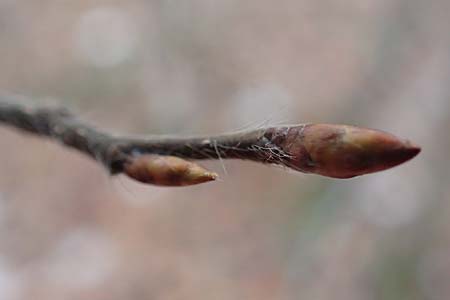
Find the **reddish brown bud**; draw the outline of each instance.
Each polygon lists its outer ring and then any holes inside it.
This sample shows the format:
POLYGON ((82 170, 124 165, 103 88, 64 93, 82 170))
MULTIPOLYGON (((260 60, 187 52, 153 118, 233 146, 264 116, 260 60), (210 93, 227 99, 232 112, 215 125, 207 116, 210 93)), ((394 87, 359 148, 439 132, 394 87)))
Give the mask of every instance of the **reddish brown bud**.
POLYGON ((219 176, 215 173, 210 172, 195 163, 173 156, 147 155, 141 155, 131 160, 131 162, 125 164, 124 173, 136 180, 145 183, 163 186, 184 186, 198 184, 214 180, 219 176))
POLYGON ((284 151, 293 157, 289 160, 289 166, 300 171, 319 174, 325 176, 337 178, 348 178, 384 170, 396 166, 413 158, 420 152, 420 148, 410 142, 381 131, 344 125, 322 124, 310 124, 299 126, 289 127, 283 140, 279 144, 284 151))

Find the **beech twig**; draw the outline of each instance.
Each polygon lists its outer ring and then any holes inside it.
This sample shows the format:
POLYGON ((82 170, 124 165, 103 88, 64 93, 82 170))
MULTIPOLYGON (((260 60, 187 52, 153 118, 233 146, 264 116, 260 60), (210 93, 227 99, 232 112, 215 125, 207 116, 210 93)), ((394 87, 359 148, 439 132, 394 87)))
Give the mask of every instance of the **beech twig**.
POLYGON ((383 170, 400 164, 412 158, 420 152, 420 148, 406 141, 384 132, 345 125, 319 124, 306 124, 287 126, 279 126, 205 137, 140 137, 116 136, 100 131, 78 119, 65 108, 43 107, 29 107, 2 97, 0 104, 0 122, 36 135, 49 137, 66 146, 79 150, 104 165, 111 174, 124 173, 133 178, 143 182, 164 185, 183 185, 199 183, 215 179, 216 175, 183 160, 170 158, 175 157, 186 159, 243 159, 268 164, 281 165, 304 173, 314 173, 337 178, 347 178, 383 170))

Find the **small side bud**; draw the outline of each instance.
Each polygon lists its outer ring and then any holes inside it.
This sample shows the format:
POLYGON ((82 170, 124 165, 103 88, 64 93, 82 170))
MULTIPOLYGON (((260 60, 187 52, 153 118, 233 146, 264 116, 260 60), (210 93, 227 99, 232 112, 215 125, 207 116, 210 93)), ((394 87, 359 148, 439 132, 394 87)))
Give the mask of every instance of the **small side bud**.
POLYGON ((124 173, 134 179, 143 183, 152 184, 162 186, 184 186, 193 185, 215 180, 218 176, 216 173, 210 172, 195 163, 173 156, 147 155, 140 155, 124 165, 124 173))
POLYGON ((292 155, 288 162, 288 166, 302 172, 313 173, 335 178, 349 178, 388 169, 403 163, 413 158, 421 151, 419 147, 406 140, 398 138, 391 134, 376 130, 345 125, 323 124, 309 124, 284 128, 282 138, 278 135, 278 145, 287 153, 292 155))

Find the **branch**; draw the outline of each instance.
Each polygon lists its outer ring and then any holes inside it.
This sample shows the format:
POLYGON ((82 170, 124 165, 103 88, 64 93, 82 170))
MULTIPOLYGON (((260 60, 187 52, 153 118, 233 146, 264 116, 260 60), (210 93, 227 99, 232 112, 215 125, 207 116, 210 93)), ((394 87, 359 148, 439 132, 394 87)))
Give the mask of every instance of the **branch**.
POLYGON ((321 124, 307 124, 271 127, 248 131, 201 137, 142 137, 116 136, 100 131, 78 119, 65 108, 45 107, 31 107, 18 104, 15 98, 0 96, 0 122, 36 135, 48 137, 57 141, 64 145, 78 150, 99 162, 112 174, 123 173, 141 182, 163 185, 187 185, 214 180, 216 175, 185 159, 243 159, 262 163, 279 165, 306 173, 313 173, 336 178, 348 178, 384 170, 400 164, 416 156, 420 151, 419 147, 385 132, 345 125, 321 124))

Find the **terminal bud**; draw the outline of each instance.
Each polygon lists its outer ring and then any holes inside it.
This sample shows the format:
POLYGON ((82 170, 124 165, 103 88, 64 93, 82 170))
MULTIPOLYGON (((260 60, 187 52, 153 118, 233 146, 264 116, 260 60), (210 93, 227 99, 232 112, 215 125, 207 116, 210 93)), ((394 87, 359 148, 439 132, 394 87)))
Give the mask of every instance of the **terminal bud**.
POLYGON ((421 151, 420 147, 386 132, 345 125, 323 124, 308 124, 296 126, 285 127, 282 136, 278 133, 270 133, 278 140, 273 142, 291 156, 286 165, 299 171, 318 174, 329 177, 338 178, 349 178, 388 169, 403 163, 413 158, 421 151))

